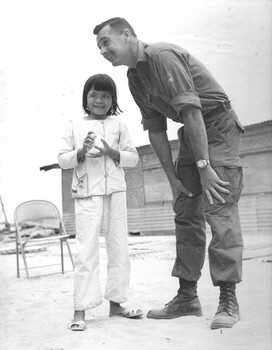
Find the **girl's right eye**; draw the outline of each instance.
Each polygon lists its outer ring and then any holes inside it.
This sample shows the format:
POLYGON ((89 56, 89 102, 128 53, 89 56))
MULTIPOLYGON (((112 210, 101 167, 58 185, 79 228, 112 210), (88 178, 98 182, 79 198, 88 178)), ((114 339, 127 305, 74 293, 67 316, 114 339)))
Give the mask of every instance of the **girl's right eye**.
POLYGON ((102 94, 98 92, 99 93, 91 91, 88 94, 88 98, 96 99, 98 98, 103 100, 107 100, 111 98, 112 98, 111 94, 106 93, 102 94))

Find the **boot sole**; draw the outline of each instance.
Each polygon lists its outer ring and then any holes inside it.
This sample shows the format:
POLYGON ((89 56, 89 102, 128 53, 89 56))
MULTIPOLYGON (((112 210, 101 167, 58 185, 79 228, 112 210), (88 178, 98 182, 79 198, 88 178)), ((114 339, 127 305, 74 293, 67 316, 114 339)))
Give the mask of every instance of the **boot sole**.
POLYGON ((233 324, 224 324, 220 323, 211 325, 211 329, 213 330, 223 328, 232 328, 237 322, 233 324))
POLYGON ((152 319, 173 319, 185 316, 194 316, 199 317, 203 316, 203 314, 201 310, 195 312, 194 313, 190 312, 185 313, 181 315, 162 315, 164 316, 157 315, 153 315, 148 313, 146 317, 152 319))
POLYGON ((237 323, 240 321, 240 317, 238 318, 233 320, 233 323, 216 322, 215 322, 211 324, 211 328, 212 330, 216 329, 225 328, 231 328, 237 323))

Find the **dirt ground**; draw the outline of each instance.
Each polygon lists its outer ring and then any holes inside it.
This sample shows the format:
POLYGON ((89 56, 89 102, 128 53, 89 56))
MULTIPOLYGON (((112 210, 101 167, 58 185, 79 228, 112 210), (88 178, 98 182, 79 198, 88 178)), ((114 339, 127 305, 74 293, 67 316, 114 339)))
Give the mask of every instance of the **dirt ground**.
MULTIPOLYGON (((71 332, 67 327, 72 317, 72 289, 73 275, 68 255, 65 250, 66 273, 43 276, 27 280, 23 270, 21 278, 16 277, 15 254, 3 254, 7 247, 0 245, 0 272, 1 276, 0 295, 1 304, 0 333, 0 350, 73 350, 177 350, 215 350, 227 349, 263 350, 272 348, 272 233, 271 236, 244 236, 245 245, 243 282, 237 286, 237 294, 241 312, 241 320, 233 329, 210 330, 210 323, 218 304, 218 288, 213 287, 210 279, 208 261, 205 261, 202 276, 198 285, 198 291, 203 310, 203 317, 184 317, 171 320, 154 320, 144 317, 140 319, 108 318, 108 302, 106 301, 96 309, 90 310, 86 313, 87 327, 84 332, 71 332)), ((146 314, 149 309, 161 307, 175 296, 178 286, 178 280, 170 276, 175 254, 174 236, 147 236, 145 237, 129 237, 132 268, 129 301, 126 306, 136 308, 140 307, 146 314)), ((52 246, 44 252, 28 254, 31 263, 44 263, 59 262, 59 246, 52 246)), ((101 287, 105 285, 107 259, 103 238, 101 238, 101 287)), ((53 266, 47 271, 43 269, 30 271, 34 275, 42 272, 53 272, 60 267, 53 266)), ((71 249, 75 249, 74 241, 71 241, 71 249)))

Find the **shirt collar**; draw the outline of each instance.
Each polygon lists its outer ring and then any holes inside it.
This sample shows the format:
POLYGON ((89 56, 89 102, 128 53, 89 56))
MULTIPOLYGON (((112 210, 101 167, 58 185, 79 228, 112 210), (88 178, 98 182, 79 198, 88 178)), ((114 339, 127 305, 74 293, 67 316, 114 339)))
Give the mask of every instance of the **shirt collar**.
POLYGON ((137 48, 137 56, 136 67, 138 63, 139 62, 143 62, 141 61, 147 62, 147 56, 145 52, 145 49, 147 45, 141 41, 138 41, 137 48))
POLYGON ((136 67, 134 68, 129 68, 127 74, 129 77, 132 73, 133 75, 136 74, 137 76, 137 68, 140 69, 142 69, 139 67, 143 67, 148 62, 147 55, 145 51, 147 44, 143 43, 142 41, 138 40, 137 47, 137 52, 136 67))

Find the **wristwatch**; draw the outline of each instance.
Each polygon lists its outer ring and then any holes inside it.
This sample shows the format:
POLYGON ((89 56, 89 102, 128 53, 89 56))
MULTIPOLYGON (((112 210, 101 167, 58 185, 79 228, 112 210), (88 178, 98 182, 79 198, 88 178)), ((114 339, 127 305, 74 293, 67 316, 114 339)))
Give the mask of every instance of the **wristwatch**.
POLYGON ((210 164, 209 159, 205 160, 206 159, 201 159, 197 161, 196 164, 198 168, 202 169, 206 167, 210 164))

